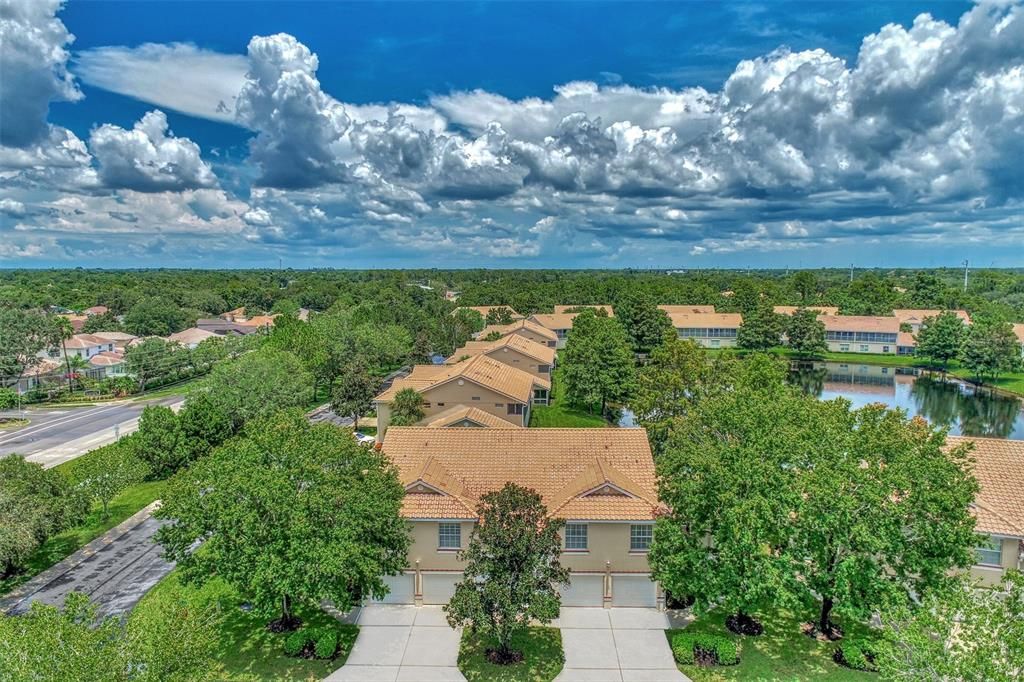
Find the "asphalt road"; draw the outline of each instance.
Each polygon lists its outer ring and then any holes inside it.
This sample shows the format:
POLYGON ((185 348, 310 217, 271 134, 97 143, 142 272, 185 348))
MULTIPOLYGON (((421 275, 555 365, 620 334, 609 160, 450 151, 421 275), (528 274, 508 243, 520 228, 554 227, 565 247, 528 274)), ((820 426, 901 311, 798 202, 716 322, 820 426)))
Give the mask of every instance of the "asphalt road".
POLYGON ((37 601, 59 607, 70 592, 83 592, 96 603, 100 616, 117 615, 129 612, 143 595, 172 570, 173 566, 162 557, 162 547, 152 538, 163 522, 146 515, 107 543, 100 542, 81 550, 28 583, 13 596, 0 600, 0 609, 12 615, 26 612, 32 603, 37 601))
MULTIPOLYGON (((81 441, 83 446, 90 445, 97 448, 106 433, 112 442, 116 425, 121 436, 133 430, 144 407, 151 404, 171 406, 181 402, 181 396, 170 396, 150 401, 127 401, 90 407, 62 407, 48 408, 42 407, 26 409, 24 415, 31 421, 28 425, 16 429, 0 431, 0 457, 15 453, 27 456, 40 454, 67 446, 74 441, 81 441)), ((15 411, 1 412, 0 416, 23 416, 15 411)))

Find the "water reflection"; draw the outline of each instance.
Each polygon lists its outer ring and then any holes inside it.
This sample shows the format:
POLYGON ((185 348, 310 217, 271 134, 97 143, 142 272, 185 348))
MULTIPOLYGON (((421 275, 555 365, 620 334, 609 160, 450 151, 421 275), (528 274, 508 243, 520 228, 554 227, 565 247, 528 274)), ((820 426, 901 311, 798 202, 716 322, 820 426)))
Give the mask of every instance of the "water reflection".
POLYGON ((936 425, 950 426, 950 433, 1001 438, 1024 439, 1024 410, 1020 399, 995 394, 957 381, 942 381, 940 377, 917 376, 914 369, 830 362, 807 364, 791 373, 791 380, 809 394, 824 400, 840 397, 848 399, 857 407, 876 402, 906 410, 909 415, 920 415, 936 425))

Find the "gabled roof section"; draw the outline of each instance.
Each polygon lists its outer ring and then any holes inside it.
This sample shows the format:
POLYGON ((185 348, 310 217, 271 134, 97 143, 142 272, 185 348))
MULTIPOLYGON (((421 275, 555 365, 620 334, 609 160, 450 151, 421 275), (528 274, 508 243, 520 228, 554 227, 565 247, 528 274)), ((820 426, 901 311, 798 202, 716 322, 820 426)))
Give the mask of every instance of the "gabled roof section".
POLYGON ((670 320, 674 328, 678 329, 697 328, 716 328, 735 329, 742 325, 742 315, 737 313, 669 313, 670 320))
POLYGON ((555 305, 552 311, 556 314, 568 313, 571 311, 578 309, 589 308, 599 310, 603 309, 609 316, 614 316, 614 310, 611 305, 601 304, 568 304, 566 305, 555 305))
POLYGON ((678 313, 700 314, 703 313, 715 313, 715 305, 658 305, 657 308, 669 314, 678 313))
POLYGON ((614 429, 558 428, 466 429, 391 426, 384 436, 383 453, 396 465, 403 483, 416 479, 431 460, 442 465, 447 472, 464 486, 465 498, 474 500, 511 482, 536 490, 553 516, 583 520, 650 521, 661 511, 657 502, 655 469, 645 430, 629 428, 614 429))
MULTIPOLYGON (((459 518, 472 518, 475 514, 476 501, 470 497, 463 483, 449 472, 443 464, 434 457, 426 459, 418 470, 411 470, 403 475, 401 481, 406 491, 406 497, 413 497, 410 501, 419 511, 434 510, 439 513, 443 510, 447 513, 457 514, 459 518), (438 497, 451 499, 429 499, 438 497)), ((448 518, 442 515, 435 518, 448 518)))
MULTIPOLYGON (((893 309, 893 316, 897 318, 900 323, 909 323, 918 324, 922 323, 924 319, 931 317, 936 317, 940 314, 946 311, 937 309, 893 309)), ((965 310, 959 309, 953 309, 948 312, 953 312, 960 320, 966 324, 970 324, 971 320, 969 315, 965 310)))
POLYGON ((497 332, 503 336, 513 334, 520 330, 526 330, 552 341, 557 340, 557 336, 552 330, 534 322, 530 319, 519 320, 509 325, 489 325, 477 334, 477 338, 484 339, 493 332, 497 332))
POLYGON ((780 306, 773 306, 773 313, 785 315, 792 315, 802 308, 808 310, 817 312, 818 314, 835 316, 839 314, 839 308, 834 306, 820 306, 816 305, 806 306, 780 306))
POLYGON ((969 441, 974 446, 969 455, 973 462, 970 469, 981 487, 974 504, 978 533, 1024 538, 1024 441, 981 437, 947 436, 947 447, 954 447, 969 441))
POLYGON ((428 418, 423 425, 435 428, 449 427, 464 421, 470 421, 482 427, 493 428, 524 428, 478 408, 470 406, 458 405, 428 418))
POLYGON ((469 341, 463 347, 458 349, 446 360, 444 364, 455 364, 461 361, 467 356, 471 357, 481 354, 492 355, 504 349, 512 349, 524 355, 541 363, 552 365, 555 360, 555 349, 538 343, 518 334, 509 334, 493 342, 479 341, 469 341))
POLYGON ((493 359, 486 355, 480 354, 468 360, 452 365, 417 365, 408 377, 394 381, 390 387, 375 398, 376 402, 389 402, 397 392, 405 388, 411 388, 422 394, 447 382, 459 380, 469 381, 517 401, 527 403, 532 399, 534 387, 550 389, 550 382, 493 359))

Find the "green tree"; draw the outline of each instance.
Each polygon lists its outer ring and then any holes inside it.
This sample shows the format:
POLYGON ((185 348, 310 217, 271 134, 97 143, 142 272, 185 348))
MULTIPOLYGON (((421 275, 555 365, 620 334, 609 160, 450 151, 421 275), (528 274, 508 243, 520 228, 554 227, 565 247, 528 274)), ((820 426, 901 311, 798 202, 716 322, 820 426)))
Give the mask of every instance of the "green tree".
POLYGON ((69 483, 65 478, 53 470, 45 470, 38 464, 27 462, 21 455, 11 455, 0 459, 0 579, 20 570, 32 554, 47 538, 81 520, 88 509, 88 503, 69 483))
POLYGON ((123 326, 113 312, 108 311, 104 313, 90 316, 85 320, 81 329, 82 333, 109 332, 118 332, 123 330, 123 326))
POLYGON ((299 359, 308 371, 312 381, 312 400, 316 402, 320 384, 329 385, 334 379, 339 368, 339 353, 334 352, 338 338, 331 336, 326 324, 327 320, 318 320, 311 323, 304 322, 295 317, 285 317, 277 320, 266 344, 268 348, 289 352, 299 359))
POLYGON ((806 304, 814 300, 817 292, 817 279, 814 273, 810 271, 802 270, 795 273, 792 277, 792 283, 793 289, 800 295, 801 303, 806 304))
POLYGON ((141 482, 149 475, 150 471, 146 463, 136 454, 132 435, 115 443, 98 448, 76 462, 73 469, 75 478, 80 488, 89 499, 93 500, 101 505, 103 521, 109 518, 109 503, 119 494, 129 487, 141 482))
POLYGON ((290 352, 261 349, 240 356, 229 362, 219 363, 195 393, 204 392, 213 407, 230 421, 232 432, 236 432, 248 421, 269 415, 286 408, 305 405, 312 377, 297 357, 290 352))
POLYGON ((967 682, 1010 682, 1019 680, 1024 667, 1024 577, 1019 570, 1008 570, 998 589, 981 589, 964 581, 956 581, 946 589, 927 595, 920 606, 907 605, 882 611, 883 641, 875 661, 882 679, 908 682, 920 680, 961 680, 967 682))
POLYGON ((638 370, 637 389, 630 403, 638 422, 647 429, 648 436, 655 453, 660 453, 672 424, 688 414, 695 404, 719 392, 728 385, 739 367, 739 363, 732 354, 724 353, 711 355, 691 339, 670 338, 653 350, 648 363, 638 370))
POLYGON ((217 624, 223 615, 217 605, 178 599, 162 598, 147 613, 134 613, 125 621, 116 615, 99 620, 96 607, 83 593, 70 593, 61 609, 35 601, 27 614, 0 618, 0 668, 5 674, 4 679, 19 682, 43 680, 74 680, 82 682, 184 682, 213 678, 216 665, 217 624))
POLYGON ((731 629, 754 634, 760 629, 750 614, 763 609, 774 609, 791 604, 796 573, 786 554, 792 523, 790 512, 800 503, 790 462, 804 458, 806 452, 820 446, 803 427, 813 400, 785 382, 787 366, 771 356, 753 355, 741 364, 739 374, 731 389, 697 402, 673 430, 657 461, 660 484, 659 497, 671 510, 656 522, 654 541, 649 557, 653 573, 671 594, 694 596, 699 611, 722 607, 732 614, 727 622, 731 629))
POLYGON ((482 340, 484 341, 491 342, 500 340, 503 336, 501 332, 497 331, 492 331, 485 336, 482 340))
POLYGON ((149 467, 150 476, 158 480, 166 478, 188 463, 193 452, 189 446, 177 414, 168 407, 157 405, 149 405, 144 408, 140 416, 139 427, 132 441, 134 451, 149 467))
POLYGON ((591 411, 595 404, 599 404, 603 415, 608 403, 628 400, 635 388, 636 373, 634 357, 628 337, 622 325, 617 319, 595 313, 593 309, 586 309, 574 318, 572 329, 569 333, 561 364, 561 376, 565 384, 565 397, 571 404, 586 405, 591 411))
POLYGON ((945 450, 945 433, 920 420, 908 420, 903 412, 876 404, 852 411, 849 402, 841 399, 825 402, 810 401, 813 411, 804 422, 808 440, 818 446, 794 454, 785 467, 793 472, 800 501, 793 510, 792 532, 787 549, 801 578, 797 583, 801 599, 818 605, 817 629, 833 637, 832 612, 863 620, 873 612, 910 594, 924 595, 941 585, 951 571, 969 567, 974 561, 973 547, 978 543, 970 508, 979 486, 968 472, 966 445, 945 450))
POLYGON ((157 296, 143 298, 131 308, 125 316, 124 327, 127 331, 138 336, 166 336, 184 329, 194 322, 195 318, 190 319, 182 308, 169 299, 157 296))
POLYGON ((947 288, 938 277, 931 273, 918 272, 909 288, 908 295, 914 306, 925 308, 939 308, 950 307, 950 296, 947 288))
POLYGON ((127 348, 125 352, 125 360, 127 371, 135 378, 140 390, 144 390, 149 383, 175 375, 184 367, 187 361, 187 351, 177 344, 172 344, 161 338, 151 336, 127 348))
POLYGON ((489 309, 485 320, 487 325, 505 325, 513 323, 513 317, 511 309, 505 306, 500 306, 489 309))
POLYGON ((800 308, 789 318, 786 327, 786 333, 788 345, 799 357, 819 357, 825 354, 827 350, 825 326, 818 318, 818 312, 804 308, 800 308))
POLYGON ((184 440, 184 446, 188 453, 188 462, 208 454, 211 449, 221 444, 232 435, 232 424, 229 416, 220 410, 207 394, 197 393, 190 396, 177 416, 184 440))
POLYGON ((956 358, 960 354, 967 331, 966 326, 956 314, 950 311, 944 311, 937 316, 925 318, 915 338, 917 343, 916 351, 918 355, 926 357, 942 364, 944 374, 949 361, 956 358))
POLYGON ((884 279, 873 272, 868 272, 856 278, 847 289, 842 312, 849 315, 891 315, 896 301, 896 295, 890 282, 884 279))
POLYGON ((161 528, 157 537, 186 582, 201 583, 217 575, 251 601, 256 610, 287 630, 298 626, 292 610, 299 602, 317 607, 326 598, 344 612, 367 596, 383 597, 388 591, 381 576, 398 573, 406 567, 409 532, 399 513, 404 490, 391 463, 378 451, 358 445, 345 431, 328 424, 310 425, 300 410, 290 410, 248 425, 243 437, 231 439, 171 481, 157 516, 173 522, 161 528), (202 539, 202 551, 192 552, 193 544, 202 539))
POLYGON ((631 292, 616 304, 615 310, 617 316, 630 338, 632 348, 634 352, 646 354, 662 343, 666 336, 673 333, 672 323, 666 312, 658 308, 652 300, 637 292, 631 292))
POLYGON ((465 561, 464 579, 456 585, 454 594, 444 609, 451 627, 469 627, 472 632, 495 638, 499 662, 511 663, 521 658, 511 648, 511 640, 515 633, 529 626, 532 621, 548 623, 558 616, 560 607, 559 586, 569 584, 569 571, 560 565, 561 543, 559 532, 565 522, 550 518, 540 496, 535 491, 508 482, 501 490, 483 495, 477 509, 479 522, 475 527, 467 548, 459 553, 460 560, 465 561))
POLYGON ((433 351, 429 336, 426 331, 421 331, 416 336, 413 346, 411 360, 415 364, 420 364, 429 363, 433 351))
POLYGON ((979 379, 990 378, 998 378, 999 374, 1012 370, 1019 363, 1020 357, 1019 345, 1010 323, 990 316, 979 316, 974 319, 966 335, 960 358, 962 365, 971 371, 979 379))
POLYGON ((749 350, 767 350, 780 345, 783 326, 780 315, 776 314, 771 305, 762 302, 753 307, 750 311, 744 314, 742 322, 737 333, 737 343, 738 347, 749 350))
POLYGON ((421 394, 411 388, 406 388, 398 391, 392 400, 390 407, 391 411, 389 424, 395 426, 413 426, 424 418, 423 405, 424 401, 421 394))
POLYGON ((371 409, 373 399, 379 391, 380 385, 379 380, 371 375, 361 361, 357 360, 342 370, 334 385, 332 393, 331 406, 335 413, 344 416, 350 416, 353 420, 353 429, 358 430, 359 417, 371 409))

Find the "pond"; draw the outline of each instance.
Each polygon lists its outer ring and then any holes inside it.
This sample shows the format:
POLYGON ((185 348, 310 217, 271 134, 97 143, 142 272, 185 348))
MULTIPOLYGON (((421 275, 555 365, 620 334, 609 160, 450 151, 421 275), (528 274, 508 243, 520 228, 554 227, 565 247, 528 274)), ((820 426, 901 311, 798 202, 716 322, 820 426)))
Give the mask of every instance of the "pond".
POLYGON ((1017 398, 993 393, 956 380, 941 381, 941 377, 921 374, 914 368, 883 367, 867 364, 820 362, 803 365, 792 373, 792 380, 810 394, 824 400, 842 397, 850 401, 855 408, 872 403, 882 403, 891 408, 901 408, 911 416, 920 415, 934 425, 949 426, 952 434, 1024 440, 1024 402, 1017 398))

